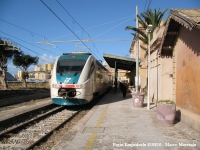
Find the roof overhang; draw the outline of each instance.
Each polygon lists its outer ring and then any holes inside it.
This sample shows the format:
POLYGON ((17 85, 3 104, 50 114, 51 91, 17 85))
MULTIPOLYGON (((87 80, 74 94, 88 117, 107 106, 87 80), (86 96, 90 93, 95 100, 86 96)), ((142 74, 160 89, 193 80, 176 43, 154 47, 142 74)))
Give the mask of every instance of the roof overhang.
POLYGON ((200 9, 189 9, 187 10, 183 9, 178 10, 176 9, 172 9, 170 12, 166 26, 164 31, 159 50, 162 56, 163 55, 172 56, 172 54, 177 36, 179 33, 179 29, 181 25, 182 25, 190 30, 195 27, 198 28, 199 28, 200 19, 199 15, 200 13, 200 9))
POLYGON ((115 68, 115 61, 116 63, 116 67, 117 69, 128 70, 133 70, 134 67, 136 67, 136 59, 132 58, 125 57, 113 55, 107 54, 103 54, 103 56, 106 61, 111 68, 115 68))

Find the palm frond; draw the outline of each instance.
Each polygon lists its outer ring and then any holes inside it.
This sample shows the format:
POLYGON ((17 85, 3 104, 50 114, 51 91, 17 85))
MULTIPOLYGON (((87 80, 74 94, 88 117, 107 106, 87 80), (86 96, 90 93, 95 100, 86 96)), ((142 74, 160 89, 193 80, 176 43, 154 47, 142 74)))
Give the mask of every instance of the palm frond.
MULTIPOLYGON (((150 36, 151 40, 153 37, 153 33, 156 27, 159 27, 161 23, 163 17, 165 13, 168 9, 164 9, 161 13, 160 8, 158 10, 154 9, 154 11, 153 11, 150 9, 149 9, 137 16, 138 17, 138 21, 141 26, 146 29, 149 24, 152 24, 153 28, 150 36)), ((136 32, 139 34, 139 39, 145 43, 148 44, 148 37, 146 33, 146 32, 143 31, 139 29, 132 26, 128 26, 124 29, 127 30, 131 30, 135 31, 135 33, 130 33, 134 36, 136 36, 136 32)))

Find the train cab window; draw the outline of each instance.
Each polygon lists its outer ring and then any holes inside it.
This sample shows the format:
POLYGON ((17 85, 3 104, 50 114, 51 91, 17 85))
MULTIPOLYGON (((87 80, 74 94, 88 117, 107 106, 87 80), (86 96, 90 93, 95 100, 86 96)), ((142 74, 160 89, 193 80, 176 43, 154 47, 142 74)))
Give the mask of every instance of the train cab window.
POLYGON ((69 74, 68 73, 76 74, 81 73, 84 66, 86 62, 85 60, 81 60, 75 59, 77 60, 70 60, 67 59, 63 60, 59 60, 57 64, 57 73, 63 73, 61 74, 65 73, 69 74))

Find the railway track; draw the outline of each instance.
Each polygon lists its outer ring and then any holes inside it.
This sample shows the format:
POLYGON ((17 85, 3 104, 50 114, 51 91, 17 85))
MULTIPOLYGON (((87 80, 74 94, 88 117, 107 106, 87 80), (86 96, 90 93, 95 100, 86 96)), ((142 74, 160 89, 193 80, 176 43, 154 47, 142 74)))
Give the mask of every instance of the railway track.
POLYGON ((10 98, 20 96, 24 96, 34 94, 36 94, 36 92, 31 92, 33 93, 17 93, 13 95, 4 95, 1 97, 0 98, 1 99, 10 98))
POLYGON ((76 114, 80 112, 80 110, 67 110, 67 109, 63 107, 59 107, 52 110, 38 116, 28 121, 22 123, 12 128, 0 133, 1 138, 0 145, 0 149, 6 149, 4 150, 11 149, 19 150, 30 149, 32 148, 43 139, 49 135, 58 128, 74 117, 76 114))

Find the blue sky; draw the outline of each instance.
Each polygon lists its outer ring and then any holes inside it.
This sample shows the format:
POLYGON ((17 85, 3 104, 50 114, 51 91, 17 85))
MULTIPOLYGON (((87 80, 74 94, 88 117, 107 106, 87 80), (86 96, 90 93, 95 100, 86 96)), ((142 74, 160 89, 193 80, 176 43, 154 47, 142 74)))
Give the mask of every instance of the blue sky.
MULTIPOLYGON (((56 57, 65 52, 80 51, 85 51, 90 52, 98 59, 104 61, 103 57, 103 53, 121 56, 125 56, 129 55, 129 50, 132 42, 116 42, 116 40, 132 40, 133 38, 130 30, 124 30, 127 25, 135 26, 136 5, 138 8, 138 13, 144 12, 147 8, 164 10, 165 8, 169 8, 164 17, 165 20, 169 14, 170 9, 181 9, 200 8, 200 0, 121 0, 57 0, 42 0, 60 19, 60 20, 39 0, 0 0, 0 37, 7 39, 19 46, 24 53, 39 57, 40 59, 39 64, 50 63, 54 63, 56 57), (84 44, 78 44, 78 42, 60 42, 52 43, 52 45, 37 44, 36 42, 42 42, 43 38, 47 41, 78 40, 87 40, 89 36, 94 42, 88 42, 84 44), (108 40, 115 40, 115 42, 108 42, 108 40), (99 40, 103 40, 105 42, 96 42, 99 40)), ((8 64, 8 71, 13 74, 16 74, 19 69, 13 66, 12 61, 8 64)), ((35 66, 30 66, 29 71, 33 70, 35 66)))

